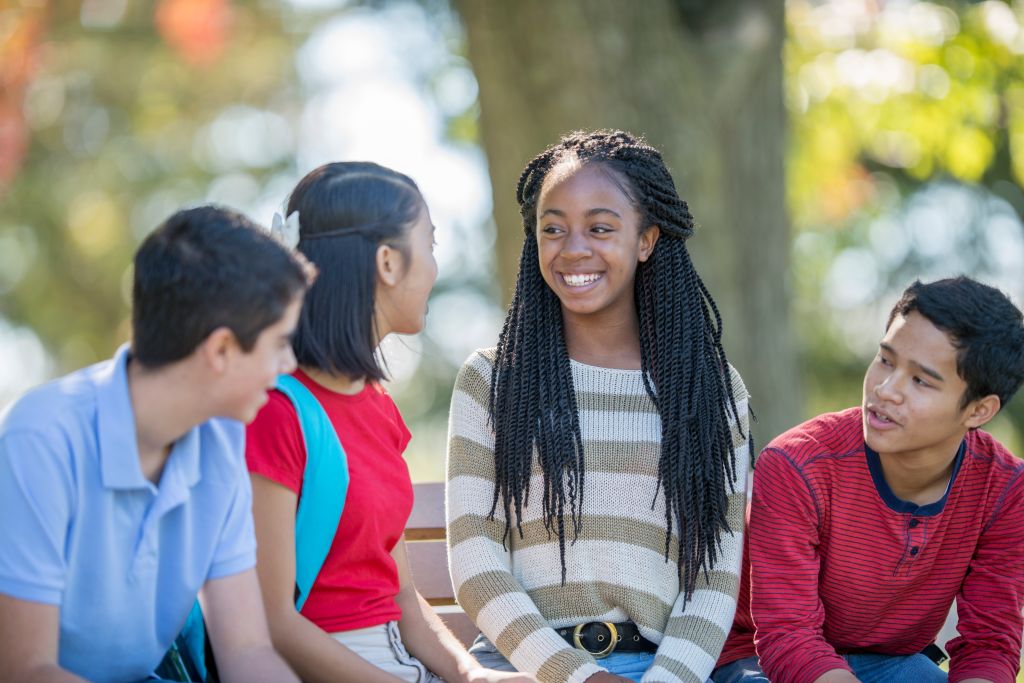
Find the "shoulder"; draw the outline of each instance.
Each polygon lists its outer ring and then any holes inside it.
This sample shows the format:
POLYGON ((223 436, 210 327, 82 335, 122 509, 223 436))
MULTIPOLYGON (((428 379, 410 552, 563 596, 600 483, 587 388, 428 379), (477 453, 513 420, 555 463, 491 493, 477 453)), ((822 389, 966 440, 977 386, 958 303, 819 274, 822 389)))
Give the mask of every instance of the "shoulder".
POLYGON ((111 360, 80 370, 29 390, 11 405, 0 417, 0 454, 10 467, 38 469, 42 468, 54 474, 57 468, 69 477, 88 462, 93 462, 87 455, 96 452, 100 440, 97 395, 97 382, 111 373, 111 360))
POLYGON ((738 402, 745 400, 749 398, 749 393, 741 376, 735 367, 730 364, 728 365, 729 375, 729 379, 731 386, 734 399, 738 402))
POLYGON ((1024 460, 1015 456, 1001 443, 997 439, 987 432, 979 429, 968 431, 966 438, 967 454, 975 460, 982 462, 988 467, 998 471, 1002 471, 1010 475, 1024 471, 1024 460))
POLYGON ((0 435, 10 432, 24 430, 49 433, 57 433, 86 428, 94 429, 96 409, 96 379, 98 375, 109 369, 110 361, 82 369, 29 390, 14 402, 0 417, 0 435))
POLYGON ((292 427, 298 428, 297 411, 291 400, 283 393, 276 389, 268 392, 268 401, 259 411, 247 428, 250 433, 256 431, 287 429, 292 427))
POLYGON ((397 412, 397 407, 393 398, 386 388, 379 382, 368 382, 364 390, 366 399, 382 406, 386 406, 391 410, 397 412))
POLYGON ((474 350, 463 364, 457 376, 455 387, 457 391, 463 391, 475 396, 482 393, 489 394, 491 379, 496 356, 496 348, 474 350))
POLYGON ((765 447, 758 460, 786 460, 798 468, 813 467, 833 467, 846 461, 845 456, 863 453, 863 431, 860 407, 855 407, 839 412, 822 414, 794 427, 775 438, 765 447))
POLYGON ((219 489, 222 494, 229 490, 237 489, 243 477, 246 477, 245 456, 246 428, 243 423, 233 419, 217 417, 209 419, 195 427, 199 437, 199 464, 202 474, 202 480, 208 488, 212 486, 219 489))
POLYGON ((985 480, 987 489, 994 492, 1008 491, 1012 489, 1021 489, 1024 494, 1024 461, 1016 457, 992 435, 982 430, 971 430, 966 437, 966 448, 965 457, 969 459, 969 466, 967 470, 971 475, 985 480))
POLYGON ((404 449, 411 437, 407 426, 398 407, 393 398, 384 386, 378 382, 369 382, 364 390, 367 403, 355 405, 364 405, 373 406, 372 410, 368 411, 369 416, 375 416, 379 420, 395 426, 403 435, 401 448, 404 449))
POLYGON ((225 453, 232 459, 240 459, 244 450, 245 425, 237 420, 226 418, 211 418, 197 427, 202 437, 203 450, 212 453, 225 453))
POLYGON ((469 368, 475 369, 479 371, 485 371, 488 376, 496 361, 497 347, 488 347, 490 348, 478 349, 471 353, 463 364, 462 369, 465 370, 469 368))
POLYGON ((45 515, 67 512, 73 504, 76 488, 75 482, 91 474, 98 474, 100 465, 98 455, 100 438, 95 378, 91 376, 97 365, 52 381, 28 391, 12 404, 0 418, 0 471, 7 477, 0 487, 6 489, 2 498, 4 514, 13 519, 11 506, 16 504, 11 487, 16 487, 30 497, 42 495, 47 502, 45 515))

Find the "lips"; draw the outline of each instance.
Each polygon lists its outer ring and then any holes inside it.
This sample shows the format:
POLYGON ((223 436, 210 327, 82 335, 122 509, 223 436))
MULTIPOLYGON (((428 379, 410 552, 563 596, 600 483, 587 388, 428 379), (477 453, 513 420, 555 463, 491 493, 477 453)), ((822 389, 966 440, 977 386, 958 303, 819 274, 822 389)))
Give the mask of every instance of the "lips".
POLYGON ((602 273, 560 273, 564 283, 570 287, 584 287, 594 283, 601 279, 602 273))
POLYGON ((901 426, 890 414, 876 407, 870 405, 865 407, 865 413, 869 426, 875 429, 882 430, 892 429, 901 426))

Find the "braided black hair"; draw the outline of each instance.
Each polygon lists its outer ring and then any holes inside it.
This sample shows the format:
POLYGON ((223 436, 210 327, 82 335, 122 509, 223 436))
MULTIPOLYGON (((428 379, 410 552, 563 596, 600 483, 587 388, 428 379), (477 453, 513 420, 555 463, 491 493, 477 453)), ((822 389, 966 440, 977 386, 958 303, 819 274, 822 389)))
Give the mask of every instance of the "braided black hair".
POLYGON ((645 389, 662 417, 658 487, 666 496, 666 560, 674 531, 679 539, 678 571, 687 599, 692 596, 699 571, 709 572, 721 553, 721 531, 731 532, 726 518, 728 492, 732 491, 737 471, 729 417, 738 418, 726 356, 721 341, 721 318, 713 299, 694 268, 684 242, 694 233, 693 219, 657 149, 623 131, 573 132, 531 160, 521 175, 516 192, 526 234, 514 296, 500 334, 492 376, 489 412, 495 432, 495 491, 490 515, 493 519, 500 499, 505 513, 505 539, 511 532, 512 518, 522 538, 521 509, 527 504, 534 450, 544 478, 542 509, 545 528, 558 536, 564 584, 567 510, 574 540, 580 532, 585 461, 573 379, 563 332, 560 301, 542 279, 537 256, 536 215, 539 192, 549 171, 563 161, 599 165, 617 180, 641 216, 641 230, 657 224, 661 234, 650 257, 636 268, 635 293, 645 389))

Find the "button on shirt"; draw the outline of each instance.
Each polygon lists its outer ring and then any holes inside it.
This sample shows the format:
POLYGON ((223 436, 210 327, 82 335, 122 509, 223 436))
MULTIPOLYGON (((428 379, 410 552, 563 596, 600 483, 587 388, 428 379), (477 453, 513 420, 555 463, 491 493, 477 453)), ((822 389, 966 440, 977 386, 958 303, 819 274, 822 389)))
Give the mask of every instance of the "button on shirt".
POLYGON ((135 681, 146 677, 156 666, 182 626, 203 582, 243 571, 255 566, 255 543, 251 514, 251 491, 243 457, 244 426, 232 420, 212 419, 192 429, 174 443, 158 486, 142 476, 126 370, 129 353, 126 345, 111 360, 79 371, 29 392, 13 406, 0 425, 0 592, 18 599, 60 606, 59 665, 96 682, 135 681))

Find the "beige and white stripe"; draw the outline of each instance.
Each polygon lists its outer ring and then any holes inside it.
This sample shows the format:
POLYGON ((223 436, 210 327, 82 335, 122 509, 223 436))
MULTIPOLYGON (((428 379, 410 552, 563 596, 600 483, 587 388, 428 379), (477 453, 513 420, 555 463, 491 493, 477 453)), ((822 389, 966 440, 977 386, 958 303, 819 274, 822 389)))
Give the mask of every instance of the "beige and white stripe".
MULTIPOLYGON (((612 370, 571 362, 586 460, 582 528, 579 538, 566 548, 566 582, 563 586, 557 539, 544 529, 540 501, 542 474, 535 461, 530 486, 533 495, 522 513, 523 539, 515 530, 503 548, 504 513, 499 507, 489 520, 494 487, 493 435, 487 410, 493 350, 475 352, 461 369, 453 395, 449 429, 447 512, 450 567, 459 602, 482 631, 519 670, 535 673, 542 682, 582 681, 601 669, 587 653, 573 649, 553 629, 590 621, 635 621, 644 635, 660 646, 644 681, 706 681, 718 656, 734 616, 741 560, 749 451, 746 440, 734 429, 738 479, 729 498, 728 518, 733 534, 723 534, 721 558, 713 571, 699 577, 696 592, 684 607, 676 570, 677 539, 671 538, 668 560, 665 556, 665 500, 657 485, 657 467, 660 454, 660 417, 645 391, 640 371, 612 370)), ((743 433, 747 434, 747 392, 737 372, 731 374, 743 433)))

